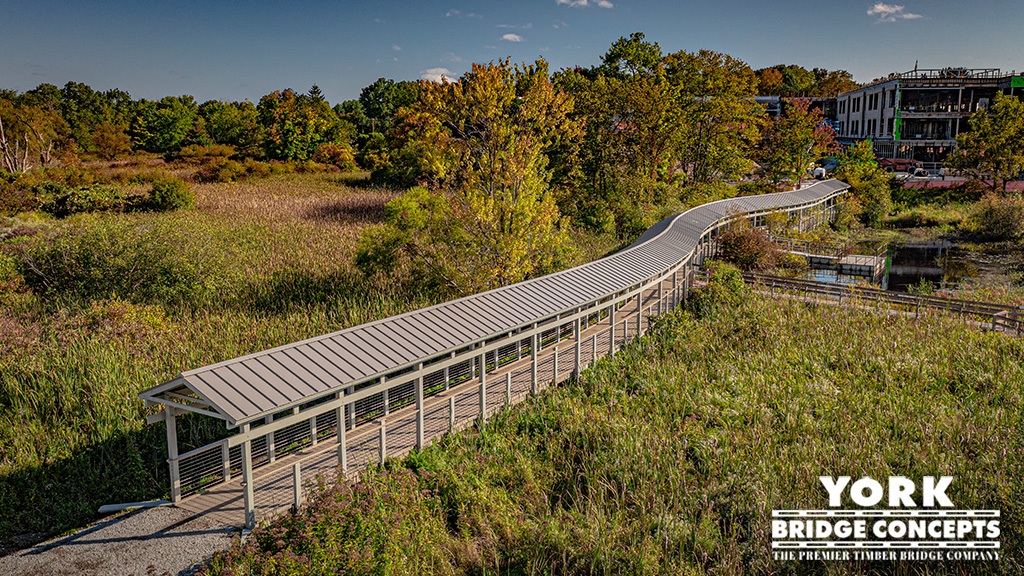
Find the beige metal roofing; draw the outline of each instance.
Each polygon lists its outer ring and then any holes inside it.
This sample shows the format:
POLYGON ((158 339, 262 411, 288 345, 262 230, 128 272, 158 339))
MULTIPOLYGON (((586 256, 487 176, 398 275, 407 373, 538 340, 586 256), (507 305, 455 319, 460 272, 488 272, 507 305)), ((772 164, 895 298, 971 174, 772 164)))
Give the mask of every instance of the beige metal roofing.
POLYGON ((174 401, 187 408, 223 418, 232 426, 257 420, 269 414, 319 398, 415 364, 524 327, 625 290, 675 266, 690 255, 705 232, 728 215, 794 207, 817 202, 848 188, 844 183, 831 180, 790 192, 743 197, 704 204, 658 223, 624 251, 575 268, 351 328, 188 371, 167 382, 139 394, 141 399, 166 403, 174 401))

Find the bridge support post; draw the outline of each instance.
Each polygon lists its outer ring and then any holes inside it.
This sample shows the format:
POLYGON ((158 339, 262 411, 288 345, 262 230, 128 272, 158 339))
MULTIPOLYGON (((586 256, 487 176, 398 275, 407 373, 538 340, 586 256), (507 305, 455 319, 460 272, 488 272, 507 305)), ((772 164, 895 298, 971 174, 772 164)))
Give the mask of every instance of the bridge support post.
MULTIPOLYGON (((338 457, 338 464, 343 478, 347 472, 347 436, 346 432, 347 428, 346 416, 348 412, 348 405, 340 406, 335 410, 337 429, 338 457)), ((335 399, 341 399, 345 393, 338 391, 335 395, 335 399)))
POLYGON ((531 338, 531 393, 535 396, 538 392, 538 348, 540 341, 540 334, 534 334, 531 338))
POLYGON ((512 375, 511 371, 506 373, 506 385, 505 404, 506 408, 510 406, 512 401, 512 375))
POLYGON ((558 383, 559 368, 558 365, 558 347, 556 346, 553 351, 553 363, 552 384, 555 385, 558 383))
POLYGON ((664 312, 664 288, 663 290, 664 283, 664 279, 660 279, 658 283, 658 297, 657 314, 660 315, 664 312))
MULTIPOLYGON (((276 452, 275 433, 272 431, 267 434, 267 449, 269 462, 274 463, 276 460, 276 452)), ((265 421, 268 424, 272 423, 274 419, 273 414, 266 416, 265 421)))
POLYGON ((443 372, 444 386, 444 390, 447 391, 450 386, 450 369, 447 365, 443 372))
POLYGON ((608 354, 611 355, 615 352, 615 314, 616 304, 614 299, 609 309, 609 343, 608 354))
MULTIPOLYGON (((244 525, 246 529, 251 529, 255 527, 254 484, 252 461, 252 455, 251 440, 246 439, 241 445, 242 467, 243 498, 244 514, 244 525)), ((246 424, 242 426, 242 433, 248 433, 250 430, 250 425, 246 424)))
POLYGON ((381 466, 383 466, 386 460, 387 455, 386 434, 386 421, 381 418, 379 433, 379 461, 381 466))
POLYGON ((449 396, 449 433, 453 432, 455 427, 456 421, 456 396, 449 396))
POLYGON ((486 365, 485 367, 486 354, 479 355, 479 361, 481 366, 480 373, 479 403, 480 410, 479 417, 480 425, 482 428, 486 420, 486 365))
POLYGON ((222 445, 221 449, 222 467, 223 482, 227 482, 231 480, 231 472, 230 449, 226 441, 222 445))
POLYGON ((578 379, 581 372, 581 322, 579 318, 577 318, 574 323, 574 338, 575 342, 574 347, 574 367, 573 378, 578 379))
POLYGON ((419 363, 416 370, 422 374, 415 380, 416 423, 416 448, 420 450, 424 449, 424 408, 423 379, 422 372, 423 364, 419 363))
POLYGON ((690 283, 690 268, 687 264, 684 268, 683 291, 683 300, 684 302, 688 300, 688 294, 690 283))
POLYGON ((597 348, 598 342, 597 334, 592 334, 592 354, 591 365, 595 364, 597 360, 597 348))
MULTIPOLYGON (((164 408, 165 413, 166 435, 168 450, 168 457, 171 487, 171 498, 172 502, 179 502, 181 498, 180 470, 178 458, 179 454, 177 441, 176 418, 173 407, 165 405, 164 408)), ((230 471, 230 462, 227 469, 230 471)))
POLYGON ((311 445, 315 447, 318 443, 318 441, 317 416, 310 417, 310 429, 311 445))
POLYGON ((296 511, 301 507, 303 498, 302 489, 301 466, 300 461, 293 464, 293 504, 296 511))
MULTIPOLYGON (((383 405, 383 416, 389 416, 389 390, 385 389, 382 393, 383 405)), ((381 376, 380 381, 382 386, 386 381, 386 376, 381 376)))
MULTIPOLYGON (((348 414, 348 418, 346 422, 346 430, 353 430, 356 425, 355 403, 351 403, 346 406, 348 414)), ((354 387, 348 387, 345 392, 346 395, 354 393, 354 387)))

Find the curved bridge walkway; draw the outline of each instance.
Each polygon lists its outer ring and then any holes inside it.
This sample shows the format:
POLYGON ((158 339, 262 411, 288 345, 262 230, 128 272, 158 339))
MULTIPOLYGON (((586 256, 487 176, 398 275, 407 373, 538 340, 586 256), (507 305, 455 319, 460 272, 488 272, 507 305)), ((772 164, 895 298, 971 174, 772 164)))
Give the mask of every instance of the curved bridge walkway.
POLYGON ((832 179, 789 192, 729 199, 706 204, 660 222, 624 251, 573 269, 185 373, 140 395, 147 403, 164 409, 150 417, 150 422, 166 422, 174 505, 231 525, 249 527, 295 505, 319 479, 332 483, 340 473, 349 477, 387 457, 400 457, 454 430, 464 428, 548 386, 578 376, 585 367, 648 329, 656 316, 677 306, 687 296, 693 269, 713 253, 716 235, 731 221, 744 218, 763 226, 765 215, 782 210, 804 229, 826 220, 847 185, 832 179), (226 439, 179 455, 175 419, 188 411, 220 419, 238 432, 226 439))

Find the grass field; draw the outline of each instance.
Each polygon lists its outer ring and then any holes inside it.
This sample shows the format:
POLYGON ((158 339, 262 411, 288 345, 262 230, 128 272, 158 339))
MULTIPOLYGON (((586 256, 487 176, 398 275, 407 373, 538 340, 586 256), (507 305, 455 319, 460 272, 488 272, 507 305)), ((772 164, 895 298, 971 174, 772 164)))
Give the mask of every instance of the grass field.
MULTIPOLYGON (((23 253, 48 274, 46 287, 29 291, 19 277, 4 277, 4 261, 0 259, 0 549, 23 546, 51 534, 79 527, 94 518, 99 505, 163 497, 168 490, 163 427, 143 428, 144 410, 137 393, 189 369, 378 319, 434 303, 446 295, 421 293, 415 287, 364 278, 352 265, 359 231, 382 220, 384 204, 397 194, 393 191, 365 187, 366 174, 281 174, 237 183, 195 184, 196 209, 169 213, 87 214, 56 221, 30 222, 40 233, 0 244, 0 257, 21 258, 23 253)), ((224 435, 224 428, 207 419, 186 417, 178 427, 182 451, 224 435)), ((580 262, 600 256, 616 246, 613 238, 579 235, 580 262)), ((7 221, 6 226, 25 226, 24 222, 7 221)))
MULTIPOLYGON (((355 239, 363 227, 379 218, 393 192, 353 187, 340 175, 285 175, 241 184, 196 184, 197 210, 162 214, 116 214, 86 215, 48 224, 48 230, 32 241, 64 246, 77 264, 86 253, 101 276, 97 286, 111 286, 111 296, 58 293, 37 295, 12 286, 0 298, 0 540, 28 533, 18 544, 42 535, 72 528, 92 518, 99 504, 162 496, 167 491, 162 429, 143 430, 138 392, 190 368, 383 317, 431 303, 431 297, 366 283, 351 265, 355 239), (167 270, 191 273, 182 281, 188 298, 173 298, 174 293, 147 293, 117 281, 138 272, 146 258, 161 260, 167 270)), ((197 421, 183 427, 184 443, 201 444, 220 431, 197 421)))
POLYGON ((208 574, 570 574, 909 573, 1021 573, 1024 569, 1024 416, 1024 342, 930 317, 917 321, 848 310, 752 297, 740 304, 714 309, 703 318, 680 312, 665 316, 648 336, 585 372, 579 382, 548 392, 494 418, 483 431, 468 431, 364 476, 359 484, 328 489, 301 511, 261 530, 211 563, 208 574), (997 564, 786 563, 771 560, 770 510, 828 507, 827 495, 817 480, 819 475, 893 476, 953 475, 949 496, 957 508, 999 509, 1002 513, 1002 560, 997 564))

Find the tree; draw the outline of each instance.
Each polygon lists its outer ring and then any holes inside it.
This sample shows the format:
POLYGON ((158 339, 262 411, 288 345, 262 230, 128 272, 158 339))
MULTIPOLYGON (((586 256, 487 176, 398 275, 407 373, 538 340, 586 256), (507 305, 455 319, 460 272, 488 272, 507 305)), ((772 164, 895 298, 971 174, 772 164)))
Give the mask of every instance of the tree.
POLYGON ((968 119, 970 131, 958 134, 956 147, 947 159, 945 166, 971 175, 975 179, 991 179, 991 188, 995 191, 999 183, 1005 195, 1007 182, 1020 176, 1024 171, 1024 104, 1018 98, 997 93, 990 110, 978 110, 968 119))
POLYGON ((432 145, 437 147, 439 166, 433 191, 418 187, 388 204, 386 229, 364 238, 358 262, 365 271, 390 267, 406 256, 417 270, 459 294, 510 284, 551 269, 568 244, 568 235, 549 189, 548 153, 564 139, 573 138, 578 131, 568 116, 573 107, 571 98, 553 88, 544 60, 530 66, 510 66, 507 60, 485 65, 476 64, 455 83, 426 83, 421 87, 420 102, 408 113, 416 117, 418 133, 433 135, 432 145))
POLYGON ((259 115, 255 106, 250 102, 232 102, 208 101, 199 106, 198 113, 203 120, 205 129, 213 143, 233 146, 239 155, 251 157, 261 156, 264 134, 264 130, 259 121, 259 115))
POLYGON ((748 173, 752 167, 749 151, 759 138, 764 109, 752 99, 756 94, 757 78, 746 63, 728 55, 706 50, 695 53, 677 52, 664 58, 668 80, 678 88, 677 104, 684 112, 684 135, 677 154, 692 184, 703 185, 718 179, 734 179, 748 173))
POLYGON ((892 211, 892 200, 890 184, 892 176, 879 167, 874 155, 872 142, 865 140, 848 147, 838 158, 836 177, 850 184, 852 193, 861 211, 859 215, 862 222, 870 226, 877 226, 881 219, 892 211))
POLYGON ((56 142, 66 139, 67 127, 60 115, 54 110, 23 103, 20 98, 10 99, 0 97, 0 158, 3 170, 12 173, 20 173, 39 166, 45 166, 52 161, 52 155, 56 142))
POLYGON ((399 109, 412 105, 418 99, 420 87, 418 83, 408 81, 396 82, 390 79, 380 78, 361 91, 359 99, 363 111, 370 122, 370 132, 385 132, 392 124, 393 120, 399 109))
POLYGON ((258 113, 260 123, 265 131, 264 151, 269 158, 285 160, 309 160, 320 145, 331 143, 346 143, 351 135, 346 133, 344 125, 326 101, 305 94, 297 95, 292 89, 276 91, 262 98, 256 108, 258 113))
POLYGON ((614 77, 639 76, 656 74, 661 65, 662 53, 659 43, 646 41, 644 33, 634 31, 629 38, 621 37, 616 41, 602 57, 602 64, 597 68, 597 72, 602 75, 614 77))
POLYGON ((108 122, 104 122, 96 126, 93 130, 91 138, 93 147, 99 156, 107 160, 111 160, 115 158, 119 155, 127 153, 131 150, 131 140, 122 125, 115 125, 108 122))
POLYGON ((130 129, 131 136, 138 141, 143 149, 152 152, 176 152, 186 145, 192 143, 198 124, 201 120, 195 100, 192 96, 184 95, 179 97, 167 96, 156 102, 143 100, 139 102, 130 129))
POLYGON ((773 122, 767 136, 763 153, 763 160, 766 165, 769 179, 776 183, 788 178, 800 185, 812 161, 836 149, 834 130, 824 122, 823 115, 820 109, 810 108, 810 101, 806 99, 786 99, 784 103, 784 115, 773 122))

